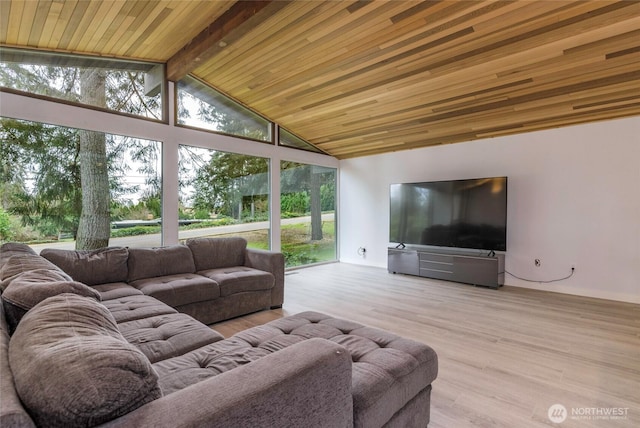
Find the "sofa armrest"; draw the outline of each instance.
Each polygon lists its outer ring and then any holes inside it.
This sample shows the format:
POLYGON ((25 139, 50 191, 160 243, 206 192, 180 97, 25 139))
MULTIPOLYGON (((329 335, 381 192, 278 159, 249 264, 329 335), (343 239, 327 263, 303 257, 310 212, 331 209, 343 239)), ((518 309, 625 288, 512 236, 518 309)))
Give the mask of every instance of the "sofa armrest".
POLYGON ((269 272, 273 274, 275 278, 275 283, 271 295, 271 308, 277 308, 282 306, 284 298, 284 271, 285 261, 282 253, 264 250, 247 248, 245 255, 245 266, 269 272))
POLYGON ((268 355, 262 358, 158 399, 102 426, 107 427, 156 427, 160 428, 216 426, 221 427, 257 427, 266 426, 289 427, 353 427, 353 415, 351 388, 352 366, 350 354, 339 345, 324 339, 309 339, 268 355))

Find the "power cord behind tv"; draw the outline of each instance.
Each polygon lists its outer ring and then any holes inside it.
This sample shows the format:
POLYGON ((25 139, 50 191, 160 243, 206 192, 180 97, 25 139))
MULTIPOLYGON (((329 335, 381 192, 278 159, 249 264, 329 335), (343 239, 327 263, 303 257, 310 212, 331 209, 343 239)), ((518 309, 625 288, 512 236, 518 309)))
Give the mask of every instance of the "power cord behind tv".
POLYGON ((543 283, 550 283, 562 281, 567 279, 573 276, 575 272, 575 267, 571 267, 571 273, 568 275, 564 277, 550 280, 534 280, 521 277, 507 271, 501 272, 507 274, 517 279, 528 282, 543 283))

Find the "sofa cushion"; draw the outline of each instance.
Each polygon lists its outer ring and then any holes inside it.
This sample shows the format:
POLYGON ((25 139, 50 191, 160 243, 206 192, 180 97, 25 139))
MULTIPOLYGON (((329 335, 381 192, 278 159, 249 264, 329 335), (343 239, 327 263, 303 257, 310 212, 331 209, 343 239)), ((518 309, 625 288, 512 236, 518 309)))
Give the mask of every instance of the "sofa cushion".
POLYGON ((127 341, 142 351, 152 363, 180 355, 201 347, 225 339, 222 335, 185 314, 178 313, 157 316, 125 322, 118 324, 118 328, 127 341))
POLYGON ((92 286, 92 288, 99 292, 102 300, 110 300, 119 298, 124 297, 138 295, 144 295, 141 291, 130 285, 124 282, 116 282, 114 283, 100 284, 92 286))
POLYGON ((220 297, 220 287, 215 281, 200 275, 193 273, 179 274, 143 279, 131 282, 131 285, 142 291, 146 295, 151 296, 173 307, 184 305, 196 302, 207 301, 220 297))
POLYGON ((173 246, 150 248, 129 248, 129 254, 128 265, 129 273, 127 282, 131 282, 142 279, 178 274, 189 273, 195 273, 196 270, 192 253, 189 248, 183 245, 173 245, 173 246))
POLYGON ((226 339, 195 350, 177 357, 164 360, 154 364, 154 368, 158 374, 159 380, 163 393, 167 395, 209 378, 246 364, 268 355, 270 352, 264 349, 252 347, 245 342, 232 339, 226 339))
POLYGON ((134 295, 103 301, 102 303, 111 313, 116 322, 119 323, 161 315, 177 313, 175 309, 149 296, 143 295, 134 295))
POLYGON ((14 242, 8 242, 0 245, 0 266, 4 264, 8 258, 15 255, 24 254, 28 254, 37 255, 37 253, 29 246, 27 244, 14 242))
POLYGON ((273 288, 275 280, 271 273, 243 266, 234 266, 225 268, 211 269, 197 272, 202 275, 215 281, 219 284, 221 297, 225 297, 235 293, 266 290, 273 288))
POLYGON ((146 357, 122 337, 113 318, 104 306, 94 300, 72 294, 62 294, 45 300, 32 309, 23 319, 10 341, 9 358, 17 392, 37 425, 75 427, 97 425, 121 416, 161 396, 157 375, 146 357))
POLYGON ((50 270, 58 272, 64 276, 65 280, 73 280, 69 276, 63 273, 57 266, 45 259, 35 254, 23 253, 21 254, 15 254, 7 259, 0 269, 0 287, 4 291, 12 280, 12 279, 21 273, 37 269, 46 270, 50 270))
POLYGON ((71 293, 95 299, 96 301, 100 301, 100 296, 97 291, 80 282, 66 280, 65 275, 61 272, 44 269, 36 269, 36 270, 24 272, 14 277, 11 282, 2 295, 2 300, 11 332, 13 332, 24 315, 32 308, 42 301, 49 297, 64 293, 71 293))
POLYGON ((0 427, 10 427, 35 428, 35 425, 19 399, 15 386, 14 379, 9 363, 9 344, 10 342, 9 329, 5 319, 3 306, 0 304, 0 427))
POLYGON ((238 237, 230 237, 228 238, 192 238, 187 240, 186 244, 191 250, 195 263, 196 271, 236 266, 241 266, 245 264, 245 251, 247 246, 247 242, 244 238, 238 237))
POLYGON ((94 250, 79 250, 43 249, 40 255, 53 263, 72 277, 75 281, 79 281, 89 285, 117 282, 123 282, 127 281, 128 275, 127 267, 128 253, 128 249, 121 247, 110 247, 94 250))

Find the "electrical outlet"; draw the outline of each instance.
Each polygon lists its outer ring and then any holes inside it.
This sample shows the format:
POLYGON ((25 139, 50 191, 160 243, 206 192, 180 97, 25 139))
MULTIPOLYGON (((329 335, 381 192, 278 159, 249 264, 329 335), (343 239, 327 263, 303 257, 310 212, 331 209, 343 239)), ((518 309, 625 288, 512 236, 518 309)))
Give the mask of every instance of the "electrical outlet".
POLYGON ((540 267, 541 265, 541 260, 536 258, 534 261, 534 263, 536 267, 540 267))

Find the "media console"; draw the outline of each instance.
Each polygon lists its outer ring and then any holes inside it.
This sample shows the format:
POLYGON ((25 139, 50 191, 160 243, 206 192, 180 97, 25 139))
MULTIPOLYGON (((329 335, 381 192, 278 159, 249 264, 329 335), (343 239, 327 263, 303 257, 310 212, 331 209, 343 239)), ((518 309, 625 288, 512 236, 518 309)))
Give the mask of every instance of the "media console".
POLYGON ((499 253, 492 256, 487 256, 472 254, 463 250, 431 249, 422 249, 406 247, 402 249, 394 248, 388 248, 388 271, 392 273, 398 273, 451 281, 495 288, 504 285, 504 254, 499 253))

